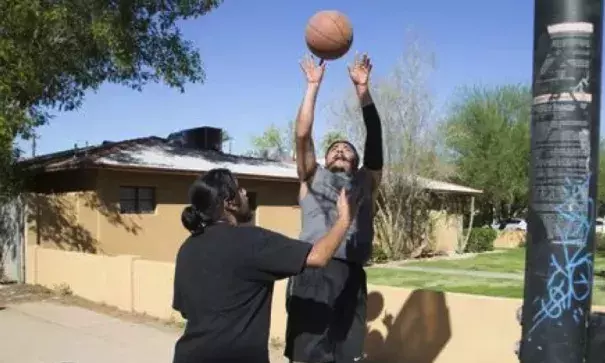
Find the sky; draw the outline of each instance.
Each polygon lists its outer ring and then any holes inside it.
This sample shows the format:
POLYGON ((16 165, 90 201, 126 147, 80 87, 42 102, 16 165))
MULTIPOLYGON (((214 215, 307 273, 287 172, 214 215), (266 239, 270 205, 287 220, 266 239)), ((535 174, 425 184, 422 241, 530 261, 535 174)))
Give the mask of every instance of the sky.
MULTIPOLYGON (((388 74, 404 52, 406 35, 411 32, 420 38, 424 47, 435 54, 436 68, 431 77, 431 87, 440 112, 446 112, 459 87, 471 85, 491 85, 530 82, 532 65, 533 1, 521 0, 492 1, 478 0, 438 1, 374 0, 236 1, 227 0, 219 8, 208 15, 181 23, 182 34, 199 49, 207 76, 205 84, 187 84, 185 94, 162 84, 150 84, 141 92, 110 84, 103 85, 98 91, 87 93, 83 106, 76 111, 57 113, 50 123, 40 128, 36 148, 37 155, 69 149, 75 146, 94 145, 106 140, 115 141, 154 135, 164 137, 174 131, 201 126, 222 127, 233 137, 232 152, 241 154, 249 149, 252 136, 261 134, 270 123, 283 127, 294 118, 304 91, 305 83, 298 62, 307 51, 304 39, 306 21, 316 12, 322 10, 338 10, 350 17, 354 30, 354 42, 350 52, 341 59, 328 63, 318 101, 315 131, 317 137, 327 130, 332 113, 329 108, 353 88, 345 67, 356 51, 368 53, 373 61, 373 78, 388 74)), ((20 147, 30 156, 31 142, 21 142, 20 147)))

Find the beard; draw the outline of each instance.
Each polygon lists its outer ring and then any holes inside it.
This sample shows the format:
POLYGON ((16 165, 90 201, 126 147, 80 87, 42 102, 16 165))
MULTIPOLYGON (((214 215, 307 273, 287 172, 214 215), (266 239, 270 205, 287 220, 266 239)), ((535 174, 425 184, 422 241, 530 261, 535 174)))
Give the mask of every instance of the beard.
POLYGON ((332 165, 334 166, 329 166, 328 169, 330 172, 337 173, 346 173, 347 171, 348 170, 344 167, 340 166, 336 166, 332 165))
POLYGON ((343 156, 336 156, 327 167, 328 170, 334 173, 351 173, 353 170, 353 160, 351 160, 343 156), (343 165, 342 161, 343 162, 349 165, 343 165), (339 160, 342 163, 338 163, 339 160))

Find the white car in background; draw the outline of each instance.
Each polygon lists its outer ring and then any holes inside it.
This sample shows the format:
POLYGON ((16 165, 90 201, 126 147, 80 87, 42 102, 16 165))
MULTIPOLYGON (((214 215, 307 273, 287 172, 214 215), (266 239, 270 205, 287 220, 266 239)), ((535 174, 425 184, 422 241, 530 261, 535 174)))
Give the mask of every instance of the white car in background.
MULTIPOLYGON (((492 228, 498 230, 510 231, 513 230, 527 231, 527 223, 524 219, 516 218, 512 218, 507 220, 500 223, 496 222, 492 223, 492 228)), ((596 218, 595 223, 595 232, 605 234, 605 218, 596 218)))
POLYGON ((511 218, 500 222, 495 222, 492 224, 492 228, 497 230, 510 231, 527 231, 527 223, 524 219, 518 218, 511 218))
POLYGON ((605 233, 605 219, 603 218, 596 218, 595 225, 595 232, 598 233, 605 233))

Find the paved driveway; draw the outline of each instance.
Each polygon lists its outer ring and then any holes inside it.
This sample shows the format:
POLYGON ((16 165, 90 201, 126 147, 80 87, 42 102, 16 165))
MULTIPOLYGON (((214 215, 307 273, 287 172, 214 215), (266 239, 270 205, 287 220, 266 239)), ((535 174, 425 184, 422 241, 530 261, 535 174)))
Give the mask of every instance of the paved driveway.
POLYGON ((0 363, 92 363, 125 362, 168 363, 172 361, 173 346, 180 333, 174 329, 134 323, 121 320, 78 307, 61 305, 48 302, 34 302, 8 306, 0 312, 0 363))

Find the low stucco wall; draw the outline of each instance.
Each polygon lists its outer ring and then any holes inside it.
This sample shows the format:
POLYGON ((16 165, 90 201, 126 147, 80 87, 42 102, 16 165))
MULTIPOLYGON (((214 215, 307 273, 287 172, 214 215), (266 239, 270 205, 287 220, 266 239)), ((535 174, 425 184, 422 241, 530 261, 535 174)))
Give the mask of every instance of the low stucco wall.
MULTIPOLYGON (((514 345, 520 335, 520 328, 515 319, 516 310, 521 304, 520 300, 476 296, 370 285, 368 300, 368 332, 366 344, 366 350, 370 360, 383 362, 458 363, 518 363, 518 358, 514 354, 514 345)), ((117 256, 113 257, 62 251, 30 246, 27 252, 27 283, 38 284, 51 288, 68 285, 73 293, 93 301, 115 306, 123 310, 143 313, 163 319, 181 319, 171 308, 174 264, 140 259, 135 256, 117 256)), ((285 301, 285 280, 275 284, 271 328, 271 336, 283 340, 286 320, 285 301)))
POLYGON ((526 231, 504 231, 499 233, 497 237, 494 241, 494 248, 518 248, 526 239, 526 231))

